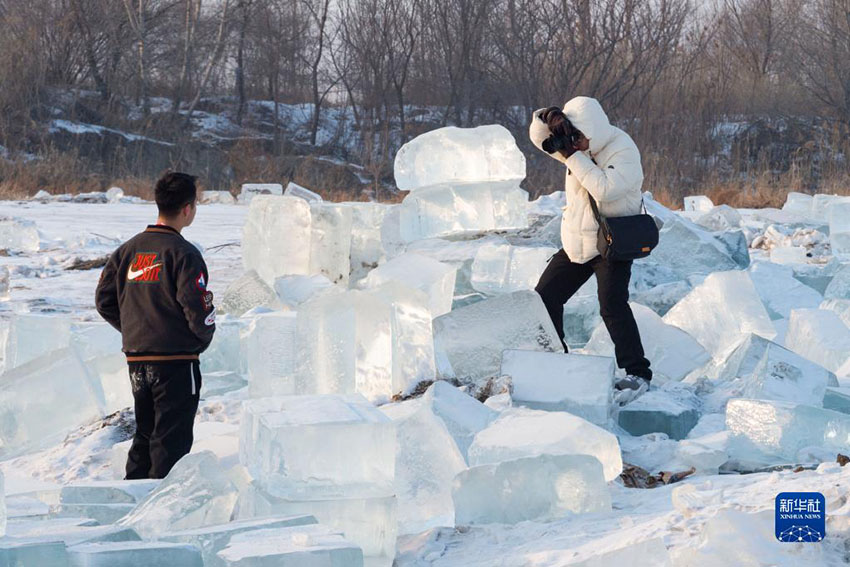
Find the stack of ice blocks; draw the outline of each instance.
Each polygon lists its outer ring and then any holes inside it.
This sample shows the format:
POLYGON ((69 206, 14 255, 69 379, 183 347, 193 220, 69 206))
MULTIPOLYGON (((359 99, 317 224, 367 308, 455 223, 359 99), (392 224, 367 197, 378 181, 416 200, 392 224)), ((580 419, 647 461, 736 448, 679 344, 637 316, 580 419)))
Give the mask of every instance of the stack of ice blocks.
POLYGON ((398 188, 412 191, 385 221, 384 240, 404 243, 461 232, 528 227, 527 210, 528 194, 518 186, 525 176, 526 165, 525 159, 508 130, 497 124, 470 129, 450 127, 438 129, 419 136, 402 147, 396 155, 394 169, 398 188))
POLYGON ((260 195, 252 199, 247 219, 243 231, 243 263, 246 270, 253 269, 271 286, 276 277, 284 275, 298 275, 325 274, 332 282, 347 284, 350 270, 350 254, 353 210, 345 206, 320 202, 309 203, 301 198, 289 196, 260 195))
POLYGON ((354 290, 315 297, 300 306, 297 321, 297 362, 294 392, 307 394, 360 393, 373 401, 385 400, 398 393, 405 393, 423 381, 433 380, 435 375, 434 347, 428 299, 424 293, 393 281, 368 291, 354 290))
POLYGON ((240 445, 240 460, 253 476, 254 481, 244 500, 239 513, 245 517, 277 515, 310 514, 333 529, 342 531, 347 538, 360 546, 366 556, 383 558, 389 564, 394 556, 396 528, 396 503, 394 493, 396 435, 394 423, 360 395, 290 396, 246 401, 243 408, 240 445))

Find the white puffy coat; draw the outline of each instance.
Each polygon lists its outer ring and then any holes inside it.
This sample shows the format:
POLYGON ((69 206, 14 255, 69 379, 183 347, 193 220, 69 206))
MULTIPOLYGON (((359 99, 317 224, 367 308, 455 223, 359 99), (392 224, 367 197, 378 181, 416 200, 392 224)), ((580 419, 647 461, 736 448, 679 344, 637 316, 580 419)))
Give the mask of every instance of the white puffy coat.
MULTIPOLYGON (((600 213, 604 217, 614 217, 640 214, 643 176, 638 147, 629 135, 611 124, 598 101, 594 98, 579 96, 568 101, 563 108, 564 115, 589 139, 589 150, 585 152, 576 152, 567 159, 558 152, 548 155, 566 164, 567 170, 565 185, 566 200, 561 225, 561 237, 563 249, 572 262, 585 263, 598 256, 597 243, 598 224, 593 214, 588 197, 588 192, 596 199, 600 213)), ((529 134, 531 140, 537 148, 542 150, 542 142, 550 136, 549 128, 538 116, 542 108, 533 113, 529 134)))

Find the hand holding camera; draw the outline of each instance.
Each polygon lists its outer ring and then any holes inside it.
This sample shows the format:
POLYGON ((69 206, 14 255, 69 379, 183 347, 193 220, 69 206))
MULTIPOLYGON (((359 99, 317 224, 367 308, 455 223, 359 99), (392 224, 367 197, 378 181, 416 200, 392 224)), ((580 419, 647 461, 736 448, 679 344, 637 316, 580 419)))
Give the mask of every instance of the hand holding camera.
POLYGON ((584 136, 579 130, 575 128, 559 107, 554 106, 545 109, 538 116, 543 122, 547 124, 551 134, 542 144, 542 149, 550 154, 559 152, 566 157, 570 157, 574 153, 580 149, 578 148, 579 140, 584 136))

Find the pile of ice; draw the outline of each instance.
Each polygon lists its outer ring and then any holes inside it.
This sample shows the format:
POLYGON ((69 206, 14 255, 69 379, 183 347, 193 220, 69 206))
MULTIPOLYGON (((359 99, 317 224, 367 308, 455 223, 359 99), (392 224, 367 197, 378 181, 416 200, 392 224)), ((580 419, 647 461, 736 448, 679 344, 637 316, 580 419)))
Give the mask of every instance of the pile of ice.
MULTIPOLYGON (((728 563, 721 519, 746 523, 718 509, 760 475, 723 474, 817 465, 823 485, 838 454, 850 454, 850 269, 841 262, 845 200, 791 194, 784 209, 737 210, 700 196, 687 197, 684 211, 671 211, 644 194, 647 209, 662 227, 658 249, 632 266, 630 305, 655 375, 649 393, 622 408, 613 403, 618 354, 600 313, 595 277, 581 287, 563 310, 567 353, 534 285, 557 247, 563 195, 529 204, 520 186, 526 162, 508 133, 498 126, 468 130, 448 128, 419 137, 400 150, 395 167, 399 187, 410 192, 401 204, 330 203, 300 185, 243 186, 242 200, 250 203, 242 244, 245 272, 215 299, 221 312, 214 341, 202 356, 204 415, 230 411, 224 421, 196 426, 196 447, 161 481, 75 482, 55 491, 8 492, 8 536, 0 540, 0 555, 14 563, 46 564, 312 565, 519 564, 653 564, 728 563), (636 475, 634 465, 663 480, 673 473, 690 473, 676 491, 625 489, 636 475), (655 516, 660 500, 672 516, 655 516)), ((67 317, 18 313, 0 320, 0 458, 6 459, 61 443, 68 433, 132 404, 118 334, 104 323, 86 323, 67 317)))
POLYGON ((420 239, 444 236, 458 232, 525 228, 528 224, 528 193, 518 186, 525 177, 525 158, 508 130, 498 124, 469 129, 447 127, 428 132, 405 144, 396 155, 394 169, 398 188, 410 192, 400 205, 389 214, 382 231, 385 247, 400 247, 420 239))

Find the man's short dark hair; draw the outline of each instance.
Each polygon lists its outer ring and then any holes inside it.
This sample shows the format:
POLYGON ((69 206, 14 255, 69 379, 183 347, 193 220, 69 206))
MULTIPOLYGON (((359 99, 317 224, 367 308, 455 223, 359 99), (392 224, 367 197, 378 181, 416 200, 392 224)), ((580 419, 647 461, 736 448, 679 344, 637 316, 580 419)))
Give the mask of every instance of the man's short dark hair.
POLYGON ((175 172, 168 172, 157 183, 155 189, 155 200, 160 214, 166 217, 175 217, 185 205, 195 202, 197 196, 196 177, 185 173, 175 172))

